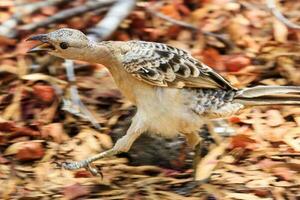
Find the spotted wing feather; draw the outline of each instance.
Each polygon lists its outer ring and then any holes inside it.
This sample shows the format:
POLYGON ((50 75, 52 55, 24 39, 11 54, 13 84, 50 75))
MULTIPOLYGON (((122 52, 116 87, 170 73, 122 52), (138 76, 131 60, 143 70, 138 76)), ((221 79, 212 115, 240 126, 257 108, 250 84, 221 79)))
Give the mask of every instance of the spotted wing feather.
POLYGON ((209 67, 201 63, 184 51, 164 44, 159 43, 135 41, 128 42, 130 49, 124 56, 122 62, 125 70, 140 80, 141 80, 150 84, 162 87, 172 87, 181 88, 185 87, 198 88, 215 88, 234 89, 227 80, 209 67))

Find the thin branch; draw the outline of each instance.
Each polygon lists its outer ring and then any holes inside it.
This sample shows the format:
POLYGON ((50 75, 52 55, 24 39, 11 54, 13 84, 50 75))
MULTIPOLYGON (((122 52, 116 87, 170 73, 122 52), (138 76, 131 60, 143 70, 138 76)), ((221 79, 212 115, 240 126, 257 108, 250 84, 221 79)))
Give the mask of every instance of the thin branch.
POLYGON ((184 27, 185 28, 190 29, 194 31, 199 31, 204 32, 200 30, 195 26, 186 22, 185 22, 178 20, 175 19, 170 17, 155 10, 149 7, 145 7, 146 11, 155 16, 162 19, 167 21, 173 24, 184 27))
POLYGON ((116 0, 102 0, 104 1, 94 2, 88 2, 87 4, 80 6, 64 10, 42 21, 37 22, 25 25, 20 27, 21 30, 27 30, 25 31, 34 30, 41 27, 46 27, 50 25, 51 24, 59 22, 64 20, 68 18, 83 14, 83 13, 100 9, 101 8, 106 8, 116 2, 116 0))
POLYGON ((70 89, 71 103, 69 100, 63 99, 63 107, 62 109, 67 111, 77 116, 85 119, 91 122, 94 127, 100 130, 101 128, 97 121, 94 117, 92 113, 88 110, 81 100, 79 95, 77 86, 76 85, 76 79, 74 69, 74 62, 70 60, 65 60, 64 66, 65 66, 67 77, 70 83, 70 89))
POLYGON ((123 20, 129 15, 134 8, 135 6, 136 0, 118 0, 111 8, 104 18, 104 19, 99 22, 95 27, 88 29, 88 35, 90 39, 98 41, 104 40, 108 38, 118 27, 123 20))
MULTIPOLYGON (((98 13, 105 11, 114 3, 110 10, 101 22, 96 25, 95 28, 89 30, 90 34, 88 34, 89 38, 98 41, 102 40, 108 37, 117 29, 119 25, 130 13, 133 9, 135 5, 136 0, 108 0, 104 1, 102 0, 98 2, 92 1, 82 6, 77 7, 64 10, 42 21, 22 26, 20 30, 34 30, 40 27, 45 27, 51 24, 59 22, 71 17, 82 14, 89 11, 93 11, 97 10, 98 13)), ((92 114, 86 107, 81 100, 78 91, 76 84, 76 79, 74 69, 74 63, 70 60, 66 60, 64 64, 68 80, 71 84, 70 88, 70 92, 71 100, 63 99, 63 109, 79 117, 86 119, 92 123, 95 128, 101 129, 101 126, 97 122, 97 121, 92 114)))
POLYGON ((156 11, 152 8, 145 6, 144 5, 145 10, 151 14, 157 17, 167 21, 171 23, 191 30, 197 32, 199 32, 207 36, 211 36, 216 38, 220 40, 222 42, 228 47, 230 48, 232 47, 232 43, 223 35, 218 34, 207 31, 204 31, 193 25, 186 22, 180 21, 156 11))
POLYGON ((22 18, 33 13, 37 11, 43 7, 50 6, 58 5, 64 3, 70 2, 72 0, 45 0, 47 1, 42 1, 28 4, 24 5, 18 5, 15 12, 10 19, 7 20, 0 25, 0 35, 12 38, 17 36, 16 26, 22 21, 22 18))
POLYGON ((289 20, 280 12, 275 4, 275 1, 273 0, 266 0, 267 6, 272 13, 278 20, 284 24, 289 28, 294 29, 300 29, 300 26, 294 23, 289 20))
MULTIPOLYGON (((133 9, 135 5, 135 0, 119 0, 114 4, 101 22, 97 24, 94 28, 90 29, 88 36, 91 40, 100 41, 108 37, 117 29, 119 25, 123 20, 123 19, 127 17, 133 9)), ((71 82, 70 92, 71 94, 71 102, 64 99, 63 103, 64 103, 63 109, 75 115, 86 119, 90 121, 96 129, 101 129, 101 126, 97 122, 93 115, 89 111, 83 103, 80 98, 76 84, 75 85, 76 79, 74 69, 74 63, 70 60, 65 60, 65 66, 68 80, 71 82)))

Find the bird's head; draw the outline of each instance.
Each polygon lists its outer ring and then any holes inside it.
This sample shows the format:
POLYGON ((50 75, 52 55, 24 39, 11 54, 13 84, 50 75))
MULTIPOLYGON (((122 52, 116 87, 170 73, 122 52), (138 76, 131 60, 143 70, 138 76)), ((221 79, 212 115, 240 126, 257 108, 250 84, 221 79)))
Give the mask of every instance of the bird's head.
POLYGON ((41 42, 36 46, 27 52, 29 53, 40 52, 46 52, 52 55, 68 59, 75 59, 82 60, 82 58, 86 57, 88 50, 91 46, 92 42, 80 31, 68 28, 64 28, 51 32, 47 34, 41 34, 32 36, 26 40, 32 40, 41 42))

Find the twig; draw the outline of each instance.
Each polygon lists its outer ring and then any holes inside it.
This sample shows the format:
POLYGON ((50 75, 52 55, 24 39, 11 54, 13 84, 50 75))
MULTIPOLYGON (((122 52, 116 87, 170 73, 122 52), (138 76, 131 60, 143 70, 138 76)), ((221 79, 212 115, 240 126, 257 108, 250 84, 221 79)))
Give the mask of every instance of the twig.
POLYGON ((275 17, 281 22, 287 26, 288 28, 295 29, 300 29, 300 26, 296 24, 295 24, 286 18, 277 8, 275 4, 275 1, 273 0, 266 0, 267 6, 275 17))
MULTIPOLYGON (((90 2, 85 5, 65 10, 54 15, 50 17, 43 21, 26 25, 20 28, 23 30, 33 30, 37 28, 47 26, 54 23, 64 20, 64 19, 90 11, 96 10, 100 11, 99 8, 105 9, 113 3, 116 2, 101 22, 94 28, 89 30, 91 32, 88 35, 89 38, 97 41, 102 40, 106 38, 114 32, 125 17, 127 17, 135 5, 135 0, 118 0, 120 1, 112 0, 106 1, 94 2, 90 2)), ((74 69, 74 63, 70 60, 66 60, 64 64, 66 69, 67 78, 71 85, 70 88, 71 101, 63 99, 63 109, 75 115, 86 119, 90 121, 96 129, 101 129, 100 125, 99 125, 94 117, 82 102, 80 98, 76 84, 75 85, 76 79, 74 69)))
MULTIPOLYGON (((135 5, 135 0, 118 0, 106 15, 103 20, 99 23, 93 28, 88 30, 89 33, 88 36, 91 40, 100 41, 108 37, 116 30, 119 25, 123 20, 125 18, 130 14, 135 5)), ((93 116, 85 106, 80 99, 77 88, 75 84, 76 80, 74 70, 74 63, 70 60, 66 60, 65 65, 68 79, 71 83, 71 89, 70 87, 71 96, 71 100, 74 105, 79 109, 74 109, 69 101, 64 100, 64 109, 78 116, 85 118, 91 122, 96 129, 101 129, 100 125, 97 122, 93 116)))
POLYGON ((104 1, 94 2, 95 1, 86 3, 85 5, 72 8, 64 10, 42 21, 37 22, 25 25, 20 27, 21 30, 27 30, 25 31, 34 30, 41 27, 46 27, 51 24, 59 22, 68 18, 76 16, 84 13, 89 11, 93 11, 98 9, 107 7, 113 4, 117 0, 102 0, 104 1))
POLYGON ((144 6, 145 10, 151 14, 162 19, 167 21, 173 24, 184 27, 185 28, 189 29, 196 32, 199 32, 207 36, 211 36, 216 38, 223 42, 226 46, 230 48, 232 47, 232 43, 226 38, 225 37, 225 36, 207 31, 204 31, 193 25, 186 22, 180 21, 156 11, 156 10, 153 9, 149 7, 144 6))
POLYGON ((0 25, 0 35, 1 35, 12 38, 17 36, 17 32, 16 28, 24 16, 28 15, 35 12, 41 8, 47 6, 52 6, 64 3, 70 2, 72 0, 48 0, 46 1, 42 1, 28 4, 24 5, 19 5, 16 10, 16 11, 11 18, 7 20, 0 25))
POLYGON ((200 30, 195 26, 186 22, 185 22, 178 20, 177 20, 166 15, 156 11, 156 10, 153 9, 149 7, 145 7, 146 11, 153 15, 169 22, 173 24, 181 26, 191 30, 195 31, 199 32, 197 31, 206 32, 200 30))
MULTIPOLYGON (((134 7, 135 5, 135 0, 118 0, 106 15, 102 21, 95 26, 95 28, 89 29, 88 37, 93 40, 98 41, 105 39, 111 35, 117 28, 124 18, 126 18, 134 7)), ((101 129, 100 125, 99 125, 94 117, 89 111, 80 99, 77 88, 75 84, 76 78, 75 79, 74 65, 73 61, 69 60, 65 60, 65 66, 68 80, 71 82, 70 92, 71 94, 71 102, 65 99, 63 101, 64 104, 63 109, 75 115, 86 119, 90 121, 96 129, 101 129), (73 107, 76 105, 77 109, 73 107)), ((88 6, 84 6, 87 8, 88 6)))
POLYGON ((135 6, 136 0, 118 0, 111 8, 104 18, 104 19, 99 22, 95 27, 88 29, 88 35, 90 39, 98 41, 104 40, 108 38, 118 27, 121 22, 127 17, 134 8, 135 6))
POLYGON ((94 127, 98 129, 101 129, 101 127, 97 122, 93 115, 92 114, 86 107, 82 102, 80 98, 76 84, 76 79, 74 71, 74 65, 73 61, 69 60, 66 60, 64 64, 66 71, 67 77, 71 85, 70 88, 71 102, 65 99, 63 99, 63 110, 65 110, 73 114, 82 118, 84 118, 91 122, 94 127))

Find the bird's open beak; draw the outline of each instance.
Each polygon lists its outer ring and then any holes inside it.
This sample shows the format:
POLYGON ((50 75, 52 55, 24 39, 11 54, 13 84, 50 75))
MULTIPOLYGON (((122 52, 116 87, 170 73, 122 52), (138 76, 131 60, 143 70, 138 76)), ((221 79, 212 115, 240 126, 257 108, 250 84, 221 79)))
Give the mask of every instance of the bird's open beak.
POLYGON ((25 40, 28 41, 37 41, 41 42, 39 44, 35 46, 26 53, 46 52, 51 51, 55 50, 55 49, 54 45, 51 44, 48 38, 47 34, 41 34, 37 35, 34 35, 25 40))

